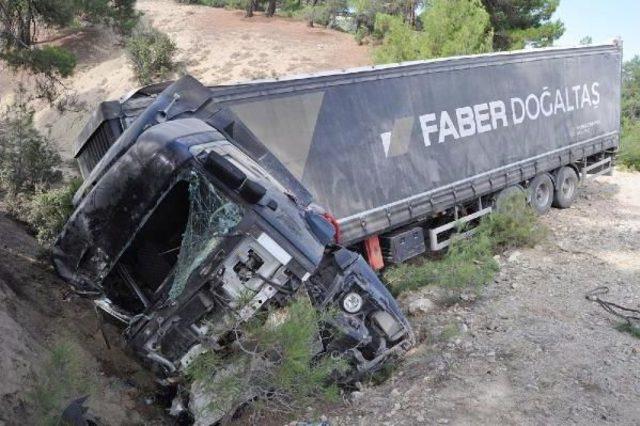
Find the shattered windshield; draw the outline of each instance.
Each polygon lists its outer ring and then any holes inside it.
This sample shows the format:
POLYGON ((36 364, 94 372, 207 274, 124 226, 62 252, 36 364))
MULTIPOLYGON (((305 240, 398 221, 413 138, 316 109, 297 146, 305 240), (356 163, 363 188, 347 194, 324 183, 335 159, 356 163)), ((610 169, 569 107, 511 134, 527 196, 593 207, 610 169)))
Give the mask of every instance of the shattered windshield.
POLYGON ((169 298, 174 299, 180 295, 184 289, 187 281, 192 272, 199 267, 202 262, 207 256, 218 244, 242 219, 243 213, 240 207, 213 186, 201 176, 194 174, 189 177, 189 202, 190 206, 188 219, 175 268, 173 283, 169 292, 169 298))

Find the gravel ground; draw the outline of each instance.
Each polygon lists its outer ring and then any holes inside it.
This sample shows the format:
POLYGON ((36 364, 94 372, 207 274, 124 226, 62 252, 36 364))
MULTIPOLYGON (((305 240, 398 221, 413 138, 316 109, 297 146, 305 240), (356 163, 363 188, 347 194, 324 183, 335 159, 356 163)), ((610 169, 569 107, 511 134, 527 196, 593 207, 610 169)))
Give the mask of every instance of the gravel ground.
POLYGON ((439 290, 431 288, 413 294, 407 299, 426 297, 436 301, 433 313, 412 316, 413 324, 425 341, 410 353, 405 362, 385 385, 364 389, 352 395, 352 403, 332 416, 332 423, 340 425, 487 424, 640 424, 640 339, 614 329, 617 321, 584 296, 587 291, 602 285, 610 287, 609 299, 630 307, 640 307, 640 191, 640 173, 617 172, 611 177, 600 177, 583 188, 574 206, 565 210, 553 210, 541 220, 549 229, 549 237, 535 248, 504 253, 500 256, 501 270, 494 282, 487 286, 479 297, 467 295, 459 303, 447 307, 437 302, 439 290))
MULTIPOLYGON (((618 322, 583 296, 588 291, 603 284, 610 288, 609 299, 631 307, 640 307, 640 261, 637 256, 640 241, 640 173, 617 172, 613 177, 602 177, 586 186, 572 209, 552 211, 542 219, 549 229, 548 238, 537 247, 500 254, 501 271, 480 295, 464 293, 455 305, 437 288, 426 288, 401 300, 422 340, 385 384, 352 393, 350 403, 325 413, 333 425, 496 424, 640 424, 640 340, 613 328, 618 322)), ((133 382, 150 381, 147 373, 123 353, 114 330, 109 330, 115 347, 108 351, 97 332, 94 315, 83 300, 69 297, 39 252, 36 242, 19 226, 0 215, 0 331, 0 366, 5 372, 0 390, 0 424, 20 424, 31 412, 26 392, 38 376, 37 366, 41 364, 45 348, 60 340, 75 342, 98 375, 97 392, 90 400, 91 411, 106 424, 163 424, 167 421, 155 406, 145 405, 152 386, 133 382)))

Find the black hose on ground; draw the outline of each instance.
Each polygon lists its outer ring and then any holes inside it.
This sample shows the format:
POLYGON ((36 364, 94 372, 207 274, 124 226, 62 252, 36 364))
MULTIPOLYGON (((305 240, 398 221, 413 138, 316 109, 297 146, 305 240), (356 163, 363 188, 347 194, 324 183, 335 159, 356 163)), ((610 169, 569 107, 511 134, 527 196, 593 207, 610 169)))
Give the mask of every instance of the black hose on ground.
POLYGON ((604 310, 613 315, 624 320, 626 324, 632 327, 638 327, 640 324, 640 310, 622 306, 613 302, 601 299, 601 296, 609 293, 609 288, 605 286, 601 286, 594 289, 586 294, 585 297, 588 300, 599 304, 604 310), (636 323, 632 324, 634 320, 636 323))

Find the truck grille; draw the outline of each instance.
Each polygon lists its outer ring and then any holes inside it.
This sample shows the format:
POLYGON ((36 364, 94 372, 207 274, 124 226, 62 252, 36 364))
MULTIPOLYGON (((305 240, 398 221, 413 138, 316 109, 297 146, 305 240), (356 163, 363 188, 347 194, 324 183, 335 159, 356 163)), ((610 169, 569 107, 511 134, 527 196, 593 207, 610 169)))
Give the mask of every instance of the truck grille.
POLYGON ((82 176, 86 178, 115 141, 121 132, 120 126, 117 119, 107 120, 101 123, 96 130, 86 142, 79 153, 76 156, 82 176), (113 131, 117 129, 117 134, 113 131))

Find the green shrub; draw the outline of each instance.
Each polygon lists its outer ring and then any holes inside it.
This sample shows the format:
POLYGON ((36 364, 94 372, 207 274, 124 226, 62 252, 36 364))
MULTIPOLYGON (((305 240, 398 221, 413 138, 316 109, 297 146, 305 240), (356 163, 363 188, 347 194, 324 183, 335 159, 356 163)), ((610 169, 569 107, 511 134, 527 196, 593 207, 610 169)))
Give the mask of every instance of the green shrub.
POLYGON ((617 324, 616 324, 615 328, 619 331, 622 332, 627 333, 635 337, 640 339, 640 327, 636 324, 634 324, 626 322, 621 322, 617 324))
POLYGON ((471 238, 454 238, 448 250, 440 260, 431 260, 423 259, 421 264, 405 264, 390 268, 386 271, 384 276, 393 294, 397 295, 408 290, 414 290, 430 284, 437 285, 453 290, 469 287, 478 287, 488 282, 498 270, 498 266, 492 256, 492 241, 487 235, 478 234, 471 238))
POLYGON ((6 60, 9 65, 15 68, 23 67, 28 69, 35 74, 42 74, 51 77, 55 76, 60 77, 67 77, 71 75, 76 65, 76 59, 74 55, 66 49, 55 46, 45 46, 40 48, 22 49, 17 49, 6 52, 2 57, 6 60))
POLYGON ((446 253, 438 260, 423 259, 419 264, 405 264, 390 268, 385 273, 385 279, 394 295, 432 284, 451 289, 458 289, 466 287, 478 287, 490 281, 499 269, 497 262, 492 258, 495 251, 522 246, 532 246, 544 238, 546 231, 538 221, 533 211, 526 203, 523 196, 515 195, 505 201, 501 210, 484 217, 475 230, 475 234, 471 238, 454 237, 446 253))
POLYGON ((291 15, 292 13, 297 11, 303 8, 302 1, 298 0, 283 0, 280 5, 280 11, 284 13, 286 15, 291 15))
POLYGON ((27 394, 28 398, 35 408, 33 415, 35 421, 41 425, 62 425, 60 417, 67 404, 72 400, 88 394, 93 388, 94 378, 88 369, 82 364, 78 349, 73 345, 66 343, 62 343, 55 346, 48 355, 33 387, 27 394))
POLYGON ((24 212, 23 217, 36 234, 36 237, 40 243, 45 244, 51 243, 61 231, 64 225, 74 209, 72 200, 75 193, 81 185, 81 180, 76 178, 63 187, 58 188, 46 191, 37 191, 27 204, 28 210, 24 212))
POLYGON ((142 13, 136 10, 135 7, 136 0, 119 0, 113 2, 113 10, 110 12, 111 22, 114 27, 121 35, 129 35, 139 23, 142 13))
POLYGON ((170 39, 168 35, 154 28, 147 24, 139 24, 126 39, 126 49, 137 77, 141 84, 148 84, 155 80, 164 78, 175 69, 174 59, 177 49, 176 44, 170 39))
POLYGON ((226 7, 227 5, 227 1, 225 0, 200 0, 200 4, 211 7, 222 8, 226 7))
POLYGON ((424 29, 420 42, 420 58, 415 59, 441 57, 489 52, 492 50, 493 31, 491 26, 490 17, 480 0, 431 0, 428 7, 419 15, 424 29))
POLYGON ((640 171, 640 122, 631 123, 627 122, 622 126, 622 135, 618 157, 619 163, 632 170, 640 171))
POLYGON ((27 70, 31 73, 34 80, 32 91, 36 97, 45 99, 52 105, 64 86, 61 81, 62 78, 72 75, 76 65, 76 58, 71 52, 63 48, 52 46, 46 46, 42 47, 4 49, 6 51, 0 51, 0 59, 4 59, 9 66, 14 70, 21 69, 27 70))
POLYGON ((5 203, 7 211, 12 217, 25 223, 30 229, 40 243, 46 246, 54 241, 74 209, 72 202, 73 196, 81 184, 80 179, 75 178, 65 185, 48 190, 38 189, 33 193, 10 193, 5 196, 5 203))
POLYGON ((229 9, 238 10, 246 10, 248 3, 251 0, 226 0, 226 4, 225 7, 229 9))
POLYGON ((389 63, 413 60, 421 58, 420 51, 421 38, 422 34, 412 29, 409 25, 404 22, 400 16, 393 16, 379 13, 376 16, 373 35, 375 38, 383 40, 382 44, 373 51, 374 62, 379 63, 389 63))
POLYGON ((525 194, 514 194, 501 203, 501 208, 493 211, 490 215, 484 217, 476 230, 477 234, 488 236, 491 242, 493 250, 496 251, 518 247, 532 247, 546 237, 546 230, 538 220, 536 214, 527 203, 525 194))
POLYGON ((375 0, 348 0, 347 3, 349 7, 349 14, 353 16, 354 30, 363 30, 366 36, 368 35, 373 31, 375 23, 376 14, 384 9, 384 5, 380 2, 375 0))
POLYGON ((424 31, 416 31, 399 16, 394 16, 380 13, 376 14, 373 34, 375 38, 382 40, 382 44, 374 50, 373 54, 375 63, 385 63, 406 61, 465 54, 481 53, 491 51, 493 35, 488 14, 479 0, 432 0, 420 17, 424 31))
MULTIPOLYGON (((381 13, 376 13, 374 20, 374 29, 372 35, 375 39, 379 40, 383 40, 385 35, 390 31, 392 25, 398 22, 395 16, 389 14, 381 13)), ((401 18, 399 22, 402 22, 401 18)))
POLYGON ((636 55, 629 60, 624 62, 622 72, 621 112, 623 124, 632 128, 639 126, 640 118, 640 55, 636 55))
POLYGON ((198 383, 211 397, 212 402, 206 409, 212 412, 226 412, 249 399, 256 398, 252 409, 267 412, 272 410, 288 413, 298 412, 306 407, 313 401, 324 400, 335 401, 338 395, 338 389, 331 379, 333 374, 344 372, 348 364, 342 359, 329 356, 318 357, 319 324, 325 316, 312 307, 308 299, 300 297, 283 309, 271 312, 267 320, 260 318, 240 326, 237 334, 242 350, 225 358, 211 351, 203 352, 187 367, 187 377, 198 383), (232 367, 222 368, 226 364, 232 367))
MULTIPOLYGON (((75 179, 65 186, 59 187, 62 180, 62 173, 59 168, 62 162, 58 153, 49 140, 38 132, 33 125, 33 111, 27 108, 25 104, 19 100, 9 111, 5 120, 0 122, 0 189, 5 191, 5 203, 8 213, 29 225, 41 243, 51 242, 61 229, 72 210, 72 198, 81 183, 75 179)), ((20 100, 23 93, 20 87, 17 92, 20 100)))
POLYGON ((362 45, 367 34, 367 29, 364 27, 362 27, 357 30, 356 31, 354 37, 358 45, 362 45))
POLYGON ((34 126, 33 121, 33 111, 26 107, 25 103, 19 102, 12 106, 7 113, 6 119, 0 121, 0 187, 12 195, 23 193, 32 193, 38 188, 47 188, 61 181, 62 175, 58 168, 61 162, 61 158, 49 139, 40 134, 34 126))
POLYGON ((304 18, 310 25, 317 24, 323 26, 328 26, 331 18, 330 12, 329 8, 325 5, 321 5, 311 6, 309 5, 302 9, 302 14, 304 18))

